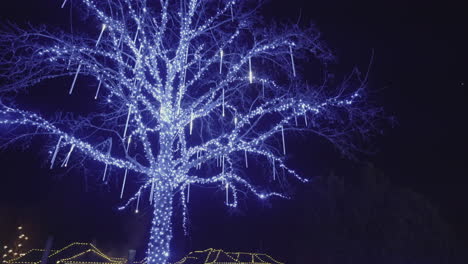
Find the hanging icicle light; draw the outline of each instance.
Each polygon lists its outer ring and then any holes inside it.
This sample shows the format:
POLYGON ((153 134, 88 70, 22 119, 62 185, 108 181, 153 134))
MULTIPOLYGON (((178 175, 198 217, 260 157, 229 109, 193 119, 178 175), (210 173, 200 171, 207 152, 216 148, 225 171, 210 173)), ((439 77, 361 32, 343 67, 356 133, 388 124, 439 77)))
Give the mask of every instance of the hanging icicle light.
POLYGON ((136 42, 139 32, 140 28, 138 25, 137 32, 136 30, 135 36, 133 40, 133 43, 137 43, 136 42))
POLYGON ((247 150, 246 149, 244 150, 245 164, 246 168, 248 168, 248 161, 247 150))
POLYGON ((128 109, 127 120, 126 118, 126 123, 123 135, 124 140, 126 137, 127 132, 130 118, 132 111, 132 106, 130 105, 128 109))
POLYGON ((251 85, 253 82, 253 75, 252 68, 251 59, 249 56, 249 81, 251 85))
POLYGON ((289 46, 290 52, 291 62, 292 66, 293 76, 296 77, 296 72, 294 58, 292 47, 292 45, 289 46))
POLYGON ((106 179, 107 168, 108 170, 108 165, 106 162, 104 171, 103 175, 102 180, 104 183, 106 179))
MULTIPOLYGON (((106 174, 108 169, 108 165, 109 165, 106 161, 105 163, 105 167, 102 179, 103 182, 107 181, 106 180, 106 174)), ((109 143, 109 148, 107 154, 107 156, 110 156, 112 149, 112 143, 111 139, 109 139, 110 145, 109 143)))
POLYGON ((51 162, 50 169, 52 169, 54 165, 56 157, 57 156, 61 141, 62 141, 63 136, 60 136, 60 137, 54 151, 51 162))
POLYGON ((190 122, 189 131, 190 135, 192 135, 193 125, 193 121, 194 117, 193 112, 192 110, 190 117, 190 122))
POLYGON ((298 125, 298 121, 296 111, 294 108, 294 116, 296 128, 298 125))
POLYGON ((102 28, 99 36, 95 45, 95 47, 98 47, 99 44, 103 35, 104 31, 106 30, 107 26, 106 24, 102 24, 102 28))
POLYGON ((284 130, 284 126, 281 126, 282 139, 283 151, 284 156, 286 153, 285 139, 284 130))
POLYGON ((70 158, 71 154, 75 147, 75 145, 73 144, 70 149, 67 155, 62 164, 62 167, 66 167, 68 166, 68 162, 70 158))
POLYGON ((71 95, 74 89, 74 87, 75 85, 79 74, 82 66, 82 63, 80 63, 75 74, 72 84, 70 88, 69 93, 71 95))
POLYGON ((138 193, 138 195, 137 202, 135 212, 137 215, 139 212, 139 206, 141 194, 140 190, 138 193))
POLYGON ((226 192, 226 198, 225 196, 226 200, 226 205, 230 204, 229 203, 229 193, 228 195, 229 188, 229 184, 226 180, 225 186, 226 192))
POLYGON ((152 204, 154 195, 155 183, 154 179, 151 179, 151 187, 149 199, 151 205, 152 204))
POLYGON ((220 49, 220 64, 219 71, 221 75, 222 73, 223 59, 224 53, 223 49, 220 49))
POLYGON ((128 138, 127 145, 127 149, 126 147, 128 153, 129 150, 129 147, 131 143, 132 139, 132 135, 131 134, 128 138))
POLYGON ((222 172, 224 178, 225 168, 225 159, 223 154, 222 159, 222 172))
POLYGON ((96 100, 98 97, 99 92, 102 84, 102 80, 100 77, 99 82, 96 93, 94 99, 96 100))
POLYGON ((126 183, 127 176, 128 170, 129 169, 125 169, 124 177, 121 190, 120 199, 124 198, 123 197, 125 187, 126 183))
POLYGON ((276 180, 276 167, 274 157, 272 160, 273 174, 273 180, 276 180))
POLYGON ((222 117, 226 116, 225 115, 225 90, 223 86, 222 91, 222 117))
POLYGON ((63 9, 67 2, 67 0, 64 0, 61 6, 62 10, 63 9))

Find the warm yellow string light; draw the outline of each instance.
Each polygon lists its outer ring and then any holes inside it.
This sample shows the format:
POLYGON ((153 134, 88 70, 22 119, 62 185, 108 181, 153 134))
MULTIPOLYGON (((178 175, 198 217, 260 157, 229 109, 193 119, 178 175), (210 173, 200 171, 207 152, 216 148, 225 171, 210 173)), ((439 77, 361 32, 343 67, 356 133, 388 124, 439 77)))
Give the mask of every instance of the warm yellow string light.
MULTIPOLYGON (((209 248, 201 251, 193 251, 179 261, 173 264, 184 264, 190 260, 201 260, 194 254, 207 254, 203 263, 208 264, 245 264, 249 263, 264 264, 284 264, 275 260, 269 254, 240 252, 226 252, 222 250, 209 248), (233 261, 217 261, 222 256, 230 258, 233 261), (248 262, 239 259, 243 256, 247 259, 247 258, 252 260, 248 262)), ((74 242, 58 250, 52 250, 48 258, 55 256, 57 257, 61 253, 75 246, 87 246, 87 249, 69 257, 57 260, 54 264, 104 264, 108 263, 117 264, 125 264, 128 260, 124 258, 113 258, 108 256, 91 243, 86 243, 74 242), (103 258, 108 261, 80 261, 79 258, 88 253, 93 253, 103 258)), ((41 263, 41 260, 35 261, 21 261, 22 258, 34 252, 44 252, 44 249, 31 249, 22 256, 5 262, 9 264, 37 264, 41 263)), ((133 262, 136 264, 147 264, 146 258, 142 260, 133 262)))

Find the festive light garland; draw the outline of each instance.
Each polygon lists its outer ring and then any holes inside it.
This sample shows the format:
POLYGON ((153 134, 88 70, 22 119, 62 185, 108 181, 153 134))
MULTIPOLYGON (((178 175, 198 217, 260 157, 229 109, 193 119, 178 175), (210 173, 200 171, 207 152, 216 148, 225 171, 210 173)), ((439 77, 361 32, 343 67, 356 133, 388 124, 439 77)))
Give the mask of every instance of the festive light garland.
MULTIPOLYGON (((238 1, 220 1, 218 9, 213 3, 199 0, 159 1, 150 5, 146 0, 79 0, 101 24, 95 42, 84 39, 80 42, 65 34, 56 37, 43 32, 37 35, 46 37, 40 44, 26 42, 23 46, 31 45, 34 57, 50 66, 52 74, 43 76, 24 76, 31 84, 63 76, 72 78, 69 94, 73 94, 79 76, 94 77, 97 88, 93 98, 103 105, 104 121, 98 125, 87 122, 50 121, 38 114, 23 110, 0 101, 0 124, 9 127, 21 126, 32 127, 39 133, 53 135, 55 144, 50 150, 50 169, 54 168, 60 158, 64 168, 75 161, 78 154, 103 164, 99 178, 106 182, 116 178, 121 183, 120 198, 127 198, 120 211, 135 205, 135 214, 140 211, 142 195, 149 195, 148 199, 154 211, 147 254, 148 264, 166 264, 170 255, 169 244, 172 238, 172 218, 174 195, 179 194, 183 207, 183 225, 186 230, 188 204, 190 200, 190 186, 203 185, 217 186, 225 191, 225 204, 230 207, 238 206, 238 191, 247 191, 261 200, 272 197, 289 198, 284 194, 255 186, 239 171, 249 167, 249 158, 271 164, 272 179, 291 176, 304 183, 308 181, 286 165, 286 139, 290 132, 311 131, 340 146, 340 136, 359 130, 353 127, 368 123, 366 110, 360 108, 365 80, 355 89, 348 91, 346 81, 336 95, 327 97, 324 93, 307 91, 297 81, 300 73, 295 64, 300 57, 295 52, 308 52, 322 61, 331 57, 315 35, 293 28, 289 31, 269 33, 257 33, 248 23, 251 12, 238 1), (94 134, 107 133, 109 138, 101 143, 92 142, 94 134), (135 190, 134 185, 125 186, 137 176, 139 185, 135 190), (281 138, 280 145, 271 143, 271 138, 281 138), (89 135, 81 135, 75 131, 88 131, 95 130, 89 135), (299 125, 297 118, 304 116, 305 126, 299 125), (348 123, 339 127, 336 122, 348 123), (347 120, 344 113, 353 117, 347 120), (123 12, 112 12, 114 8, 123 12)), ((62 8, 68 3, 64 0, 62 8)))
MULTIPOLYGON (((76 246, 84 246, 88 249, 79 252, 69 257, 62 258, 55 260, 55 264, 102 264, 106 263, 119 264, 124 264, 128 261, 124 258, 111 258, 105 254, 91 243, 74 242, 66 246, 59 250, 52 250, 48 257, 49 260, 57 258, 61 253, 66 251, 76 246), (93 253, 106 260, 108 260, 104 262, 86 261, 75 260, 89 253, 93 253)), ((7 263, 12 264, 38 264, 42 262, 40 258, 34 261, 22 261, 21 259, 26 257, 33 252, 37 251, 44 252, 44 250, 38 249, 32 249, 24 254, 23 256, 7 261, 7 263)))
POLYGON ((266 264, 283 264, 277 261, 268 254, 257 253, 237 252, 226 252, 222 250, 218 249, 213 249, 211 248, 206 250, 200 251, 195 251, 190 253, 185 257, 179 261, 173 264, 183 264, 190 260, 190 263, 197 262, 201 263, 220 264, 245 264, 249 263, 266 264), (229 260, 220 260, 221 257, 227 258, 229 260), (206 257, 203 256, 206 254, 206 257))

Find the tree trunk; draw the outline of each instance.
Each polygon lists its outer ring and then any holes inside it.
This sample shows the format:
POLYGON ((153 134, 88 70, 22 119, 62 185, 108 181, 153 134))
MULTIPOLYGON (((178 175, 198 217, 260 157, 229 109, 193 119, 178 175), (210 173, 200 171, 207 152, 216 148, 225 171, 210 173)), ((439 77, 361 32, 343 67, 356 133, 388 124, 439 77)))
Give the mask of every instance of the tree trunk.
POLYGON ((169 183, 164 183, 160 184, 156 184, 154 192, 154 197, 153 201, 154 211, 147 252, 147 264, 167 264, 168 262, 170 251, 169 253, 170 242, 172 238, 172 225, 171 221, 172 213, 172 202, 173 198, 171 189, 169 183))

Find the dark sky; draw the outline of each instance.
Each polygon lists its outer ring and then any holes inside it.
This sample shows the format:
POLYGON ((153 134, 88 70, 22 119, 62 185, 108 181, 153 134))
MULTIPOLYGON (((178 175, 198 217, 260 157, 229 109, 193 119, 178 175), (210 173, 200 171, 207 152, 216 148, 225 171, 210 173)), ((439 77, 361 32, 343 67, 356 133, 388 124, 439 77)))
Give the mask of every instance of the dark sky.
MULTIPOLYGON (((439 1, 362 1, 330 0, 326 1, 272 0, 265 8, 265 16, 281 20, 296 20, 300 16, 303 21, 313 21, 322 33, 323 38, 337 54, 340 73, 350 72, 354 66, 366 69, 373 49, 375 55, 370 75, 370 86, 376 93, 374 99, 385 108, 388 115, 397 117, 396 127, 383 126, 384 134, 372 141, 378 152, 355 163, 345 161, 331 151, 316 151, 312 139, 303 142, 297 153, 299 170, 311 176, 318 176, 334 169, 342 173, 356 171, 359 166, 370 161, 397 185, 411 189, 426 196, 440 211, 461 243, 468 243, 468 207, 465 196, 468 180, 466 152, 468 148, 466 118, 468 71, 468 18, 461 2, 439 1)), ((117 199, 114 186, 111 191, 86 185, 81 175, 75 174, 59 177, 44 168, 44 157, 36 154, 42 143, 38 140, 23 152, 16 149, 8 149, 0 154, 1 175, 0 180, 0 243, 5 243, 16 224, 25 223, 36 246, 42 245, 49 233, 55 234, 58 246, 75 240, 90 241, 94 239, 108 250, 114 250, 120 254, 130 246, 143 250, 146 242, 145 234, 150 214, 149 210, 137 216, 128 213, 116 212, 117 199)), ((223 247, 235 250, 255 250, 276 251, 283 247, 281 241, 271 242, 273 230, 283 229, 290 224, 289 219, 299 216, 289 215, 291 204, 307 204, 306 200, 272 201, 270 205, 247 202, 241 206, 241 212, 229 212, 219 204, 204 203, 220 194, 199 189, 194 192, 200 195, 190 209, 192 230, 190 239, 178 235, 181 226, 176 226, 177 247, 173 247, 176 255, 182 255, 185 251, 210 247, 223 247)), ((44 0, 17 0, 0 2, 0 20, 5 21, 57 24, 68 23, 68 13, 60 8, 60 1, 44 0)), ((283 258, 290 257, 284 252, 283 258)))

